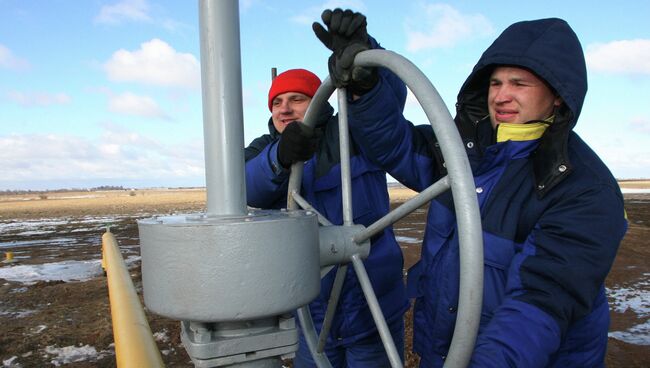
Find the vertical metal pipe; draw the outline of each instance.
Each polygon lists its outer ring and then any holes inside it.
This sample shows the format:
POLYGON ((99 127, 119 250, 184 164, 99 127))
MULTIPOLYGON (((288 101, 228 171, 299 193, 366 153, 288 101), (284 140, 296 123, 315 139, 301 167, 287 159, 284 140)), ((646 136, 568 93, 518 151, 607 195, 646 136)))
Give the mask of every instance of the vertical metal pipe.
POLYGON ((337 89, 337 95, 339 112, 338 116, 339 130, 340 158, 342 190, 342 197, 343 225, 349 226, 353 224, 352 194, 351 189, 351 173, 350 156, 349 141, 348 124, 347 101, 347 95, 345 87, 337 89))
POLYGON ((241 215, 246 213, 246 201, 244 167, 244 142, 240 46, 238 0, 199 0, 199 9, 202 94, 207 202, 207 214, 212 215, 241 215))

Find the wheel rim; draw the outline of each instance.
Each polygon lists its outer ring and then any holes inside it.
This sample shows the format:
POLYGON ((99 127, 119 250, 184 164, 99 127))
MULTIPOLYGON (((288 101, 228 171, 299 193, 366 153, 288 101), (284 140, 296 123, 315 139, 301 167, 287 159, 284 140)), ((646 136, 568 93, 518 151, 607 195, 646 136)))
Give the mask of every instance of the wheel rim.
MULTIPOLYGON (((483 251, 480 215, 471 169, 461 140, 452 118, 441 97, 428 79, 414 64, 394 52, 383 50, 368 50, 358 54, 355 59, 355 65, 387 68, 400 77, 417 98, 426 114, 439 141, 448 175, 367 228, 363 233, 355 236, 355 240, 363 240, 382 230, 447 189, 451 188, 458 226, 460 255, 460 278, 458 311, 454 333, 444 367, 463 367, 468 364, 475 342, 479 325, 483 291, 483 251)), ((308 306, 303 306, 298 313, 304 335, 316 363, 321 367, 331 367, 326 355, 318 351, 316 334, 308 306)), ((320 110, 335 89, 328 77, 315 94, 305 116, 304 123, 309 126, 313 126, 320 110)), ((303 162, 292 165, 288 188, 289 192, 287 206, 290 210, 299 208, 291 193, 298 193, 302 179, 303 162)), ((351 196, 350 174, 348 170, 344 179, 343 149, 342 152, 342 193, 344 204, 344 225, 352 222, 351 203, 346 206, 345 200, 351 196)), ((342 134, 347 132, 347 116, 342 116, 347 110, 345 91, 339 90, 339 125, 343 119, 342 134)), ((390 347, 384 336, 387 330, 383 331, 378 327, 390 357, 390 347)), ((364 266, 360 259, 352 259, 355 269, 364 266)), ((394 366, 401 366, 401 361, 395 362, 394 356, 391 362, 394 366)), ((388 339, 392 345, 392 351, 396 351, 388 332, 388 339)), ((345 157, 347 167, 349 171, 349 157, 345 157)), ((339 139, 347 144, 347 139, 339 139)), ((385 318, 381 317, 385 327, 385 318)))

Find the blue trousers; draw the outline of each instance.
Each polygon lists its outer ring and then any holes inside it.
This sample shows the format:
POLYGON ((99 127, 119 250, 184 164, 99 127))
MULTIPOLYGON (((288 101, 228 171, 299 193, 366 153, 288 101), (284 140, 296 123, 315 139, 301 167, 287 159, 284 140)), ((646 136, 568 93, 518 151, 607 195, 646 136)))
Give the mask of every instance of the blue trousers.
MULTIPOLYGON (((378 332, 375 333, 361 340, 347 346, 329 347, 326 344, 325 352, 329 359, 333 368, 374 368, 391 367, 389 360, 378 332)), ((293 361, 293 368, 312 368, 316 366, 312 358, 302 332, 301 331, 299 341, 299 348, 293 361)), ((392 322, 389 328, 401 360, 404 361, 404 322, 402 318, 397 321, 392 322)))

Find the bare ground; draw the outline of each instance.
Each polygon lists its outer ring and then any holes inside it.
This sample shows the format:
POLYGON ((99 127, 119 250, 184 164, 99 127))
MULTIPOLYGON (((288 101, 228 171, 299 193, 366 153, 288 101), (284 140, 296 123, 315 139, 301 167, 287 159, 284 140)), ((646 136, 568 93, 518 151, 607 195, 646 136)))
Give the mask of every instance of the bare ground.
MULTIPOLYGON (((12 282, 0 282, 0 313, 0 340, 0 362, 14 357, 13 364, 19 363, 23 367, 41 367, 52 366, 51 361, 57 357, 47 347, 88 346, 96 348, 100 359, 65 364, 69 367, 116 367, 106 278, 98 277, 86 282, 41 282, 28 286, 12 282)), ((35 198, 31 200, 0 198, 0 220, 15 219, 70 217, 92 215, 132 214, 112 231, 116 233, 124 255, 137 254, 138 234, 135 219, 153 214, 181 213, 202 211, 206 194, 201 191, 152 191, 133 194, 128 192, 108 193, 104 197, 56 199, 58 195, 51 195, 46 199, 35 198)), ((626 208, 630 222, 630 228, 622 244, 613 268, 606 282, 608 287, 625 287, 646 279, 649 271, 650 249, 648 239, 650 235, 650 195, 638 194, 626 196, 626 208)), ((192 367, 191 362, 180 342, 179 322, 146 312, 153 333, 158 333, 158 345, 167 367, 192 367)), ((650 350, 648 346, 630 344, 610 338, 606 362, 609 367, 646 367, 650 361, 650 350)), ((395 228, 403 227, 408 230, 396 230, 397 236, 421 239, 426 210, 420 209, 399 222, 395 228)), ((648 320, 628 310, 623 313, 612 312, 611 331, 622 331, 648 320)), ((410 353, 412 328, 410 310, 406 316, 407 336, 406 368, 417 366, 417 357, 410 353)), ((420 245, 402 243, 406 268, 416 262, 419 256, 420 245)), ((100 257, 100 233, 90 236, 97 241, 89 245, 85 253, 89 259, 100 257)), ((412 194, 407 191, 392 191, 393 207, 412 194)), ((140 270, 136 267, 130 271, 137 290, 141 293, 140 270)), ((38 249, 30 249, 32 260, 39 259, 38 249)), ((68 256, 64 253, 51 262, 64 261, 68 256)), ((12 241, 1 234, 0 242, 12 241)))

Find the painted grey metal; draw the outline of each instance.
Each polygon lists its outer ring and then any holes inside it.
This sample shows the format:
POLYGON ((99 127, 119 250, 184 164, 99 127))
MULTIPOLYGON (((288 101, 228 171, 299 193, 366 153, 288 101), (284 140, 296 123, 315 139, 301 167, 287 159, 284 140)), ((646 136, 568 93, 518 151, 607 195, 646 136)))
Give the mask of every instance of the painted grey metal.
POLYGON ((332 226, 333 224, 324 216, 319 212, 301 196, 296 190, 291 192, 292 199, 302 208, 306 210, 312 211, 317 214, 319 224, 326 226, 332 226))
POLYGON ((145 303, 152 312, 174 319, 212 322, 256 319, 285 313, 308 303, 317 296, 320 288, 318 237, 318 225, 316 216, 312 211, 252 211, 245 216, 221 217, 207 216, 203 214, 159 217, 138 221, 141 246, 143 288, 145 303), (263 303, 251 302, 262 299, 263 303))
POLYGON ((384 216, 359 233, 355 234, 354 239, 355 242, 363 242, 382 231, 387 227, 398 221, 423 205, 427 203, 440 194, 446 191, 450 188, 448 176, 444 177, 401 205, 384 216))
POLYGON ((400 77, 415 95, 432 125, 439 142, 444 157, 452 191, 459 232, 460 250, 460 278, 458 314, 449 353, 445 361, 445 367, 465 367, 469 362, 475 343, 480 319, 483 291, 483 248, 480 215, 471 168, 459 135, 452 118, 443 101, 432 84, 416 66, 403 57, 387 50, 369 50, 358 54, 355 59, 355 65, 366 66, 382 66, 388 68, 400 77))
MULTIPOLYGON (((335 89, 329 78, 326 78, 316 92, 305 114, 303 123, 310 127, 314 127, 320 111, 326 104, 328 99, 335 89)), ((299 192, 301 187, 302 180, 303 164, 301 161, 292 165, 291 172, 288 184, 288 198, 287 209, 298 209, 297 203, 292 199, 291 192, 295 191, 299 192)))
POLYGON ((385 348, 388 357, 392 367, 397 368, 403 367, 402 361, 396 348, 390 332, 373 289, 367 273, 359 255, 355 254, 351 258, 354 269, 365 296, 367 302, 377 328, 385 348))
POLYGON ((319 336, 317 350, 320 353, 324 351, 325 346, 333 320, 340 296, 347 272, 348 267, 347 264, 343 264, 338 267, 330 294, 326 311, 319 336))
POLYGON ((211 215, 242 215, 246 213, 246 200, 244 166, 244 143, 240 46, 238 0, 199 0, 199 11, 202 96, 207 203, 207 213, 211 215))
MULTIPOLYGON (((317 352, 322 353, 330 330, 333 318, 338 302, 348 268, 346 264, 341 264, 337 270, 331 291, 326 312, 321 328, 318 341, 317 352)), ((324 226, 332 226, 332 223, 323 216, 317 211, 303 198, 294 190, 292 193, 293 199, 304 209, 308 209, 314 211, 318 216, 320 224, 324 226)), ((333 267, 323 267, 323 258, 322 253, 328 249, 327 242, 323 243, 324 238, 322 230, 321 233, 320 240, 321 262, 321 278, 330 271, 333 267)), ((369 252, 369 241, 368 244, 368 254, 369 252)), ((354 243, 362 243, 360 241, 356 242, 354 243)), ((352 252, 356 252, 355 248, 352 252)))
POLYGON ((349 263, 352 255, 357 253, 363 260, 368 257, 370 250, 370 239, 360 244, 356 243, 353 239, 355 234, 366 228, 362 225, 352 225, 344 226, 329 226, 319 227, 320 266, 325 266, 349 263))
POLYGON ((325 353, 317 351, 317 344, 318 346, 317 336, 315 332, 315 328, 308 306, 303 306, 297 310, 297 313, 304 337, 312 356, 312 357, 318 368, 333 368, 325 353))
POLYGON ((292 357, 298 346, 298 335, 294 318, 290 315, 256 320, 215 323, 206 323, 185 321, 181 321, 181 340, 196 367, 212 367, 225 366, 278 367, 282 366, 281 356, 292 357))
POLYGON ((337 91, 337 96, 339 112, 338 118, 339 132, 340 162, 342 198, 343 225, 353 225, 353 220, 352 195, 351 188, 350 149, 349 142, 348 123, 347 100, 347 93, 345 88, 339 88, 337 91))
MULTIPOLYGON (((332 226, 333 224, 325 217, 321 214, 312 206, 301 196, 294 190, 290 194, 293 198, 294 203, 298 204, 303 209, 312 211, 317 214, 319 224, 325 226, 332 226)), ((322 279, 334 266, 327 266, 325 267, 321 267, 320 274, 322 279)))

